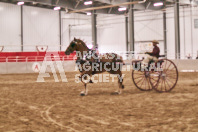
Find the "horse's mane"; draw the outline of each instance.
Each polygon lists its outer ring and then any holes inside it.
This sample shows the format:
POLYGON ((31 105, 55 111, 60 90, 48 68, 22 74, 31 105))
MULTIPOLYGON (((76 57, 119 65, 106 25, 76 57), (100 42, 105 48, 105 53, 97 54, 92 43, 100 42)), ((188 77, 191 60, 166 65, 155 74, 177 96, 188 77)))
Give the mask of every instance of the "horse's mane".
POLYGON ((88 49, 89 49, 83 40, 79 39, 78 39, 81 43, 82 45, 88 49))

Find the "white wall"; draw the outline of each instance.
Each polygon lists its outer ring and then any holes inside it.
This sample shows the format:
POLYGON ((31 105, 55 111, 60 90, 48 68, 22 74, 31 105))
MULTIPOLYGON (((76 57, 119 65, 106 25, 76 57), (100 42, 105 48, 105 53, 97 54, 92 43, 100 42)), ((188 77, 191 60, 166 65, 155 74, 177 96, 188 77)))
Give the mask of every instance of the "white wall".
POLYGON ((162 12, 158 11, 151 11, 145 12, 141 11, 143 12, 135 12, 134 16, 135 20, 135 41, 150 41, 154 39, 159 40, 163 40, 163 16, 162 12))
MULTIPOLYGON (((186 56, 190 54, 194 59, 197 55, 198 47, 198 36, 197 38, 198 31, 198 27, 197 30, 194 26, 194 19, 198 19, 198 8, 193 8, 192 11, 192 16, 191 18, 190 7, 184 7, 186 8, 180 7, 180 49, 181 57, 182 59, 186 58, 186 56), (193 48, 193 52, 192 54, 192 50, 193 48), (192 25, 192 30, 191 28, 192 25)), ((173 8, 169 8, 169 9, 167 12, 167 40, 168 54, 169 58, 174 58, 175 50, 175 36, 174 17, 174 10, 173 8)))
MULTIPOLYGON (((118 16, 108 15, 99 15, 97 20, 98 26, 97 24, 99 49, 105 52, 125 50, 125 24, 123 15, 118 16)), ((163 11, 139 11, 135 13, 135 21, 134 25, 135 29, 135 49, 140 49, 139 46, 140 44, 151 43, 150 41, 155 40, 153 39, 159 40, 160 44, 159 45, 161 52, 160 54, 164 54, 163 28, 163 11)), ((192 10, 192 18, 190 12, 190 7, 186 7, 183 12, 183 7, 180 7, 180 39, 181 45, 180 43, 181 58, 184 59, 189 54, 193 55, 193 59, 197 56, 198 46, 198 39, 197 35, 198 33, 198 29, 194 29, 194 19, 198 19, 198 7, 194 7, 192 10), (191 32, 191 25, 192 27, 192 35, 191 32)), ((167 25, 167 56, 172 59, 175 58, 175 35, 174 8, 168 8, 167 13, 167 21, 166 19, 167 25)), ((140 51, 135 51, 138 52, 140 51)))
POLYGON ((83 40, 88 44, 92 43, 92 39, 91 20, 91 16, 89 16, 81 14, 68 14, 64 12, 63 11, 61 15, 62 27, 62 32, 61 37, 62 35, 62 48, 61 46, 62 51, 64 51, 70 43, 74 38, 74 37, 79 38, 83 40))
POLYGON ((98 15, 97 18, 97 39, 100 53, 101 52, 111 52, 122 51, 126 51, 126 44, 125 21, 125 16, 107 15, 98 15))
POLYGON ((24 51, 32 51, 36 50, 36 45, 48 45, 48 51, 59 51, 60 39, 59 20, 59 11, 57 11, 35 7, 25 6, 23 8, 23 23, 24 45, 24 51))
MULTIPOLYGON (((49 45, 49 51, 55 51, 59 50, 60 39, 59 22, 59 12, 51 9, 45 9, 27 6, 23 6, 23 13, 24 17, 23 20, 24 28, 23 26, 24 34, 24 51, 36 51, 36 45, 49 45)), ((97 20, 97 33, 99 48, 100 52, 122 51, 126 51, 125 22, 125 15, 98 15, 97 20)), ((21 51, 21 6, 10 4, 0 2, 0 38, 0 45, 5 45, 4 51, 21 51)), ((160 45, 161 53, 162 55, 164 50, 163 33, 163 19, 162 11, 142 11, 138 12, 135 12, 135 35, 136 47, 141 43, 150 43, 151 40, 155 39, 160 40, 160 45)), ((61 34, 62 40, 62 46, 61 48, 63 52, 74 37, 80 38, 85 40, 87 44, 92 43, 91 30, 91 16, 88 16, 80 14, 66 14, 65 12, 61 12, 61 16, 62 30, 61 34)), ((198 48, 198 27, 196 30, 194 27, 194 19, 198 19, 198 7, 193 7, 192 18, 191 16, 189 7, 184 9, 184 12, 182 7, 180 7, 180 25, 181 57, 185 58, 186 55, 191 54, 195 58, 197 54, 198 48)), ((175 54, 175 43, 174 12, 174 8, 168 8, 167 13, 167 47, 168 58, 174 58, 175 54)))
MULTIPOLYGON (((125 20, 125 16, 123 15, 99 15, 97 19, 97 30, 98 36, 99 50, 103 52, 108 52, 115 51, 113 52, 120 51, 126 51, 126 41, 125 20)), ((135 29, 135 49, 139 49, 139 45, 145 43, 145 41, 148 43, 154 39, 159 40, 160 42, 161 53, 164 54, 163 37, 163 24, 162 15, 159 11, 157 12, 136 12, 135 15, 135 21, 134 25, 135 29)))
MULTIPOLYGON (((135 12, 134 16, 135 22, 134 21, 135 35, 135 49, 138 49, 138 46, 142 44, 147 43, 151 45, 151 47, 152 47, 152 45, 151 41, 154 40, 158 40, 160 44, 158 45, 160 48, 160 54, 164 54, 164 50, 163 31, 163 15, 161 11, 146 11, 148 12, 142 11, 138 11, 140 12, 135 12)), ((141 50, 142 50, 144 51, 145 50, 141 48, 141 50)), ((140 52, 138 51, 137 51, 135 52, 140 52)), ((153 49, 151 48, 151 50, 153 49)))
MULTIPOLYGON (((55 11, 51 9, 46 9, 28 6, 23 6, 23 37, 24 51, 36 51, 36 46, 41 45, 48 45, 48 51, 59 51, 60 47, 60 34, 59 11, 55 11)), ((14 52, 17 51, 21 51, 21 6, 5 3, 0 2, 0 29, 1 27, 0 34, 1 38, 0 39, 0 45, 4 46, 4 51, 14 52)), ((64 51, 74 37, 83 39, 86 43, 90 44, 92 43, 91 17, 86 15, 80 14, 66 14, 65 12, 61 12, 61 41, 62 45, 61 50, 64 51)))
POLYGON ((20 51, 21 49, 20 44, 21 46, 21 21, 20 6, 16 6, 12 4, 8 4, 0 2, 0 45, 4 46, 4 51, 20 51))
MULTIPOLYGON (((163 34, 163 16, 162 11, 153 11, 151 12, 146 12, 142 13, 144 14, 143 16, 141 12, 136 12, 135 15, 135 41, 145 41, 154 39, 161 40, 159 46, 161 50, 161 54, 163 54, 164 49, 163 34)), ((194 19, 198 19, 198 8, 196 7, 192 8, 192 18, 190 12, 190 7, 185 7, 183 10, 183 7, 180 7, 180 49, 181 57, 182 59, 186 58, 186 55, 190 54, 194 58, 197 56, 198 46, 198 29, 194 29, 194 19), (192 27, 192 35, 191 32, 191 25, 192 27), (191 50, 191 49, 193 49, 193 54, 191 50)), ((167 21, 166 19, 167 25, 167 57, 173 59, 175 56, 175 31, 174 12, 174 8, 168 8, 167 13, 167 21)))
POLYGON ((182 52, 184 56, 184 51, 186 56, 187 55, 190 54, 194 59, 197 55, 198 47, 198 28, 195 28, 194 25, 194 19, 198 19, 198 7, 195 8, 192 8, 192 17, 191 14, 191 9, 189 8, 184 8, 184 12, 183 13, 183 9, 182 7, 180 10, 182 13, 179 15, 182 15, 180 22, 181 22, 181 26, 180 25, 181 31, 181 35, 182 33, 184 37, 182 38, 181 36, 181 54, 182 52), (181 21, 183 20, 183 24, 181 21))
POLYGON ((170 58, 175 58, 175 28, 174 13, 174 9, 171 9, 171 12, 168 13, 167 11, 167 16, 166 14, 167 18, 166 22, 167 24, 167 57, 170 58))

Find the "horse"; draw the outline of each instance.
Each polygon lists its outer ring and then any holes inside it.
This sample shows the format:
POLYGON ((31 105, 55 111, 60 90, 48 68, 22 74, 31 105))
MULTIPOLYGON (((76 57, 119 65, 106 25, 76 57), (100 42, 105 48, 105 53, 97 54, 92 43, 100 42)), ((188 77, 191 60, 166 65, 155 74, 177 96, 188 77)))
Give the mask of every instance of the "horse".
MULTIPOLYGON (((87 76, 92 76, 92 75, 101 73, 106 71, 111 74, 116 74, 118 78, 118 83, 119 87, 118 87, 117 91, 114 92, 114 94, 120 94, 122 93, 122 89, 124 89, 122 73, 121 70, 123 64, 124 66, 123 58, 120 56, 114 53, 106 53, 102 55, 98 56, 96 52, 94 50, 90 50, 82 40, 74 38, 74 40, 70 42, 70 43, 65 52, 66 55, 69 55, 75 51, 76 51, 76 57, 77 55, 76 64, 78 64, 78 65, 80 73, 81 73, 79 78, 80 80, 84 85, 84 89, 82 90, 80 95, 83 96, 87 95, 88 93, 87 82, 85 82, 82 78, 87 79, 87 76), (81 68, 86 64, 91 64, 91 68, 89 69, 81 68), (116 68, 114 68, 115 65, 120 65, 116 68), (85 57, 85 59, 82 58, 85 57)), ((92 83, 92 80, 90 80, 90 83, 92 83)))

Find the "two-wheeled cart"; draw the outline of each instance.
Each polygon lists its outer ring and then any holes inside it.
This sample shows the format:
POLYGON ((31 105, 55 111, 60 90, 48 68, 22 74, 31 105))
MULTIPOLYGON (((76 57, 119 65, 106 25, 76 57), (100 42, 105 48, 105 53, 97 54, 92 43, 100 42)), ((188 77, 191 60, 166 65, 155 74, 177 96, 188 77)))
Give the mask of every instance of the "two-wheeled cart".
MULTIPOLYGON (((158 92, 168 92, 172 90, 176 85, 178 80, 178 71, 177 67, 174 63, 174 62, 168 59, 164 58, 160 59, 157 60, 159 61, 154 62, 150 62, 145 69, 142 70, 141 61, 143 60, 136 60, 132 61, 133 68, 132 75, 132 79, 134 83, 137 88, 143 91, 149 91, 153 89, 154 89, 158 92)), ((159 57, 166 57, 163 55, 159 57)))

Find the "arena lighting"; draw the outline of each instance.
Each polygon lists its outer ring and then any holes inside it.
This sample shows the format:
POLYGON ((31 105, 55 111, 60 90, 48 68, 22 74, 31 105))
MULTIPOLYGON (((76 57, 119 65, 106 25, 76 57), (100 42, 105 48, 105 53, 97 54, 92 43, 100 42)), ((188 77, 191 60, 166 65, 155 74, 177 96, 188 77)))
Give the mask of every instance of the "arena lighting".
POLYGON ((18 2, 17 5, 24 5, 24 2, 20 1, 22 2, 18 2))
POLYGON ((125 7, 120 7, 122 8, 118 8, 118 11, 126 11, 127 8, 125 7))
POLYGON ((60 10, 62 8, 60 7, 54 7, 54 10, 60 10))
POLYGON ((90 5, 94 2, 90 1, 86 1, 85 0, 84 5, 90 5))
POLYGON ((158 3, 154 3, 154 6, 163 6, 163 2, 156 2, 158 3))
POLYGON ((91 15, 91 12, 87 12, 87 15, 91 15))

